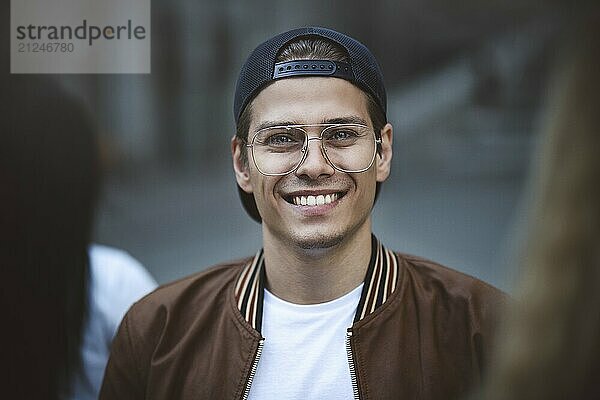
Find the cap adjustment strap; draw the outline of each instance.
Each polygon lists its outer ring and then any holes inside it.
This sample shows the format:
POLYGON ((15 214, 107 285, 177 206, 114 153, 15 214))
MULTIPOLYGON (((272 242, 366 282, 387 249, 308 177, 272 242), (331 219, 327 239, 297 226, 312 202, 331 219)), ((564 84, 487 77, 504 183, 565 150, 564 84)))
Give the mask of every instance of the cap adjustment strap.
POLYGON ((345 62, 325 60, 314 60, 296 60, 277 63, 275 65, 272 79, 277 79, 294 76, 321 76, 338 77, 343 79, 352 80, 354 79, 352 68, 350 64, 345 62))

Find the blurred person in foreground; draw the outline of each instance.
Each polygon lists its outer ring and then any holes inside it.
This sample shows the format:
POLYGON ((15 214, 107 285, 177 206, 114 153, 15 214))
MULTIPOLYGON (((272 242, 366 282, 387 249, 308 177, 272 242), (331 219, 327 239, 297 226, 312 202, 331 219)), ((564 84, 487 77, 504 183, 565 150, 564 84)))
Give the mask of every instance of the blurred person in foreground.
POLYGON ((100 399, 329 399, 454 399, 479 383, 488 361, 498 308, 506 300, 502 292, 483 282, 427 260, 389 250, 371 232, 371 212, 379 187, 390 174, 393 129, 386 117, 386 98, 382 74, 372 53, 355 39, 333 30, 311 27, 281 33, 257 47, 240 70, 233 108, 238 131, 231 143, 235 175, 243 205, 253 219, 262 223, 263 248, 254 257, 221 265, 164 286, 137 304, 127 314, 116 336, 101 392, 100 399))
POLYGON ((137 261, 124 252, 104 246, 90 245, 94 210, 98 196, 100 176, 95 130, 83 107, 49 80, 30 75, 6 75, 0 78, 0 264, 2 271, 0 306, 2 313, 2 344, 0 348, 2 397, 8 399, 96 399, 106 364, 112 338, 124 313, 134 301, 154 288, 156 283, 137 261))
POLYGON ((600 14, 597 6, 595 11, 585 13, 591 17, 576 21, 577 31, 568 42, 554 82, 551 101, 546 111, 548 119, 546 130, 541 142, 541 160, 536 166, 533 211, 522 262, 523 272, 518 292, 518 302, 510 309, 502 341, 498 345, 497 361, 481 398, 488 400, 507 400, 600 399, 600 122, 600 14))

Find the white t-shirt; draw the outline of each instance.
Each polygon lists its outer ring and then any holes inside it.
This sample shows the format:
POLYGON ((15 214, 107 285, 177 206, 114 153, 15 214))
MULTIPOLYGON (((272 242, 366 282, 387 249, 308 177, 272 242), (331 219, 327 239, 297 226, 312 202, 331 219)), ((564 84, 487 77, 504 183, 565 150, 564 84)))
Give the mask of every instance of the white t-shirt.
POLYGON ((81 348, 82 368, 75 375, 71 385, 71 393, 68 399, 77 400, 88 400, 97 399, 108 359, 112 340, 125 313, 134 302, 158 286, 155 281, 139 262, 125 252, 114 248, 98 245, 94 245, 89 247, 90 265, 88 320, 84 328, 81 348))
POLYGON ((264 298, 262 332, 265 341, 255 377, 250 390, 249 398, 253 400, 286 399, 308 400, 313 399, 343 400, 353 399, 353 391, 345 343, 347 328, 352 325, 363 285, 362 284, 348 294, 329 302, 311 305, 297 305, 278 298, 266 290, 264 298))

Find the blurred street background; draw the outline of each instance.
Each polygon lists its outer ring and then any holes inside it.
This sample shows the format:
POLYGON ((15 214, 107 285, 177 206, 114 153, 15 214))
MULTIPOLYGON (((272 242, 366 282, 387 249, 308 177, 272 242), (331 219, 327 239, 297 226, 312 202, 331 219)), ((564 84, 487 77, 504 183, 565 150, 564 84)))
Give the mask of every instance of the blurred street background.
POLYGON ((325 26, 347 33, 365 43, 380 61, 388 93, 388 118, 395 128, 393 169, 390 179, 385 183, 374 212, 374 233, 390 248, 430 258, 510 291, 514 277, 514 260, 526 211, 522 205, 527 192, 527 170, 532 160, 547 90, 546 81, 560 38, 560 30, 570 10, 548 2, 543 8, 527 2, 485 2, 399 1, 358 2, 346 1, 264 1, 152 0, 152 73, 148 75, 87 75, 59 76, 60 82, 90 107, 100 128, 102 148, 107 169, 96 228, 95 241, 125 249, 141 261, 161 284, 199 271, 215 263, 253 254, 261 243, 261 227, 246 216, 239 201, 231 168, 229 142, 235 130, 231 106, 238 69, 255 46, 278 32, 305 25, 325 26))

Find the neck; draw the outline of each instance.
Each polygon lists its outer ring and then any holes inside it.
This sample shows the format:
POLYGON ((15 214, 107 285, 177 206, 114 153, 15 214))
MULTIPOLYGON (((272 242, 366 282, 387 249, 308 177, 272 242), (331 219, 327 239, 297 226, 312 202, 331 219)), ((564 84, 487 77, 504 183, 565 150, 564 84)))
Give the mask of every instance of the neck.
POLYGON ((363 282, 370 259, 371 249, 371 225, 369 219, 355 232, 333 246, 326 248, 317 248, 305 249, 278 239, 265 230, 263 234, 266 281, 266 286, 273 294, 282 299, 297 304, 314 304, 329 301, 340 297, 354 289, 363 282))

